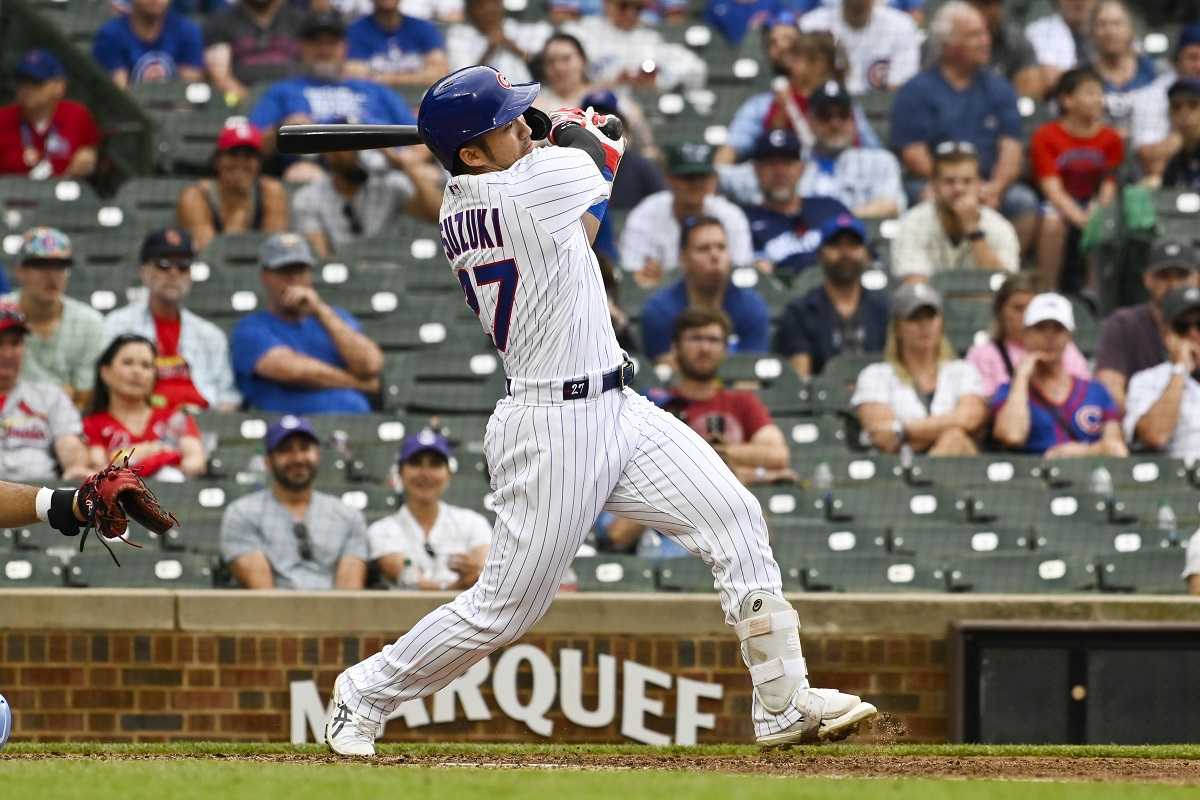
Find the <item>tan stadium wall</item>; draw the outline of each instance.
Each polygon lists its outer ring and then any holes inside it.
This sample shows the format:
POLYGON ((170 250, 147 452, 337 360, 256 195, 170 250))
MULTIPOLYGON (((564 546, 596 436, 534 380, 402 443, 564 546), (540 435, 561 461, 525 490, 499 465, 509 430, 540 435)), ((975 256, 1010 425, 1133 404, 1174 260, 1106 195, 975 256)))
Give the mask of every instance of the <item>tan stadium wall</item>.
MULTIPOLYGON (((149 741, 197 739, 288 741, 293 735, 293 694, 312 680, 323 704, 340 669, 385 645, 449 595, 392 592, 258 593, 237 591, 57 590, 0 590, 0 689, 15 710, 14 740, 74 740, 149 741)), ((560 675, 549 677, 544 664, 558 666, 563 649, 581 652, 583 709, 596 709, 599 657, 614 657, 617 693, 612 721, 599 727, 581 727, 565 717, 557 694, 543 716, 554 741, 620 741, 635 722, 676 742, 675 703, 685 681, 719 687, 720 699, 693 698, 694 712, 712 715, 711 725, 694 728, 698 742, 750 742, 748 678, 714 596, 563 594, 522 642, 546 655, 540 677, 528 659, 507 673, 516 703, 528 706, 537 692, 562 691, 560 675), (645 686, 642 713, 633 721, 623 687, 637 666, 669 675, 667 688, 645 686)), ((1187 597, 801 594, 790 597, 801 616, 803 646, 814 684, 859 693, 902 721, 914 741, 943 741, 947 736, 948 637, 951 624, 962 621, 1200 623, 1200 603, 1187 597)), ((468 721, 464 702, 436 704, 426 699, 417 714, 429 723, 410 728, 401 719, 389 723, 384 741, 545 741, 518 712, 515 718, 499 706, 499 654, 492 654, 487 679, 477 683, 489 719, 468 721)))

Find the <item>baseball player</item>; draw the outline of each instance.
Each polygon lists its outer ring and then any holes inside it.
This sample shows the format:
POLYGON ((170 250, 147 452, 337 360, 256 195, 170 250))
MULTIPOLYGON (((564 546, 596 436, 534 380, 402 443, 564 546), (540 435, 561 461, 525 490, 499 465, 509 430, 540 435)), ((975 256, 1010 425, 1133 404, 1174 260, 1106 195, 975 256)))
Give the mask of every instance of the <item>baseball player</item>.
POLYGON ((370 757, 379 727, 402 702, 435 693, 493 651, 517 640, 545 613, 593 521, 605 510, 664 532, 711 566, 727 622, 736 632, 754 686, 752 712, 757 741, 767 744, 842 739, 877 712, 871 704, 835 690, 810 688, 800 644, 798 615, 784 598, 760 505, 695 431, 628 388, 633 368, 615 340, 601 275, 591 247, 626 143, 607 118, 573 108, 547 115, 531 107, 541 85, 513 84, 491 67, 477 66, 455 71, 432 86, 421 103, 417 122, 423 141, 451 173, 440 210, 441 244, 468 303, 492 338, 507 374, 507 395, 497 403, 484 437, 496 518, 490 554, 477 584, 426 616, 397 641, 342 673, 336 680, 324 736, 333 752, 370 757), (534 148, 534 141, 545 138, 557 146, 534 148))

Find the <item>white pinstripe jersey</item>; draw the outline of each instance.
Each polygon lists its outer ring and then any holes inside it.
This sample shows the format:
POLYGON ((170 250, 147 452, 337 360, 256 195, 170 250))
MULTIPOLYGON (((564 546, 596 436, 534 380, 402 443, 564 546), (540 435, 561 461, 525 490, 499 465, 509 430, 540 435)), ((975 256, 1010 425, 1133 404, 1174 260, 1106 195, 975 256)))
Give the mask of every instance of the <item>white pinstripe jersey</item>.
POLYGON ((442 246, 472 308, 497 347, 508 377, 527 379, 565 379, 618 366, 623 355, 615 339, 599 268, 580 217, 593 205, 608 199, 609 187, 592 158, 578 149, 543 146, 517 161, 509 169, 480 175, 460 175, 449 179, 439 214, 442 246))

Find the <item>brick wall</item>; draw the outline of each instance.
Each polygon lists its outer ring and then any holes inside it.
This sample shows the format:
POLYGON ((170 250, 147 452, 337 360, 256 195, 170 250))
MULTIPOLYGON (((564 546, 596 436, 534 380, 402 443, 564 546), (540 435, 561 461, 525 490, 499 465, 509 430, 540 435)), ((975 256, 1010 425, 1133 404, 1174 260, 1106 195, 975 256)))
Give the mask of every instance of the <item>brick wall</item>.
MULTIPOLYGON (((173 632, 147 634, 125 631, 8 632, 0 635, 0 689, 15 710, 14 738, 43 741, 68 740, 155 741, 186 738, 287 741, 290 728, 290 681, 315 680, 324 701, 341 667, 371 653, 393 638, 385 635, 312 636, 242 633, 227 636, 173 632)), ((939 740, 945 737, 945 642, 927 637, 806 636, 803 646, 816 684, 861 693, 904 720, 916 739, 939 740)), ((749 682, 732 637, 683 638, 609 635, 568 637, 532 635, 521 641, 545 652, 556 665, 561 647, 583 651, 585 708, 595 708, 597 654, 632 660, 678 676, 723 686, 722 700, 701 700, 700 711, 717 715, 715 729, 700 732, 701 741, 750 741, 749 682)), ((489 681, 481 689, 494 718, 480 722, 456 721, 407 730, 399 720, 388 725, 387 741, 428 740, 540 741, 524 724, 497 712, 489 681)), ((605 729, 578 728, 565 719, 556 704, 547 715, 555 724, 556 741, 620 741, 620 715, 605 729)), ((648 688, 647 695, 666 704, 663 718, 647 717, 647 727, 669 734, 673 731, 674 690, 648 688)), ((526 664, 518 674, 518 695, 525 700, 531 678, 526 664)))

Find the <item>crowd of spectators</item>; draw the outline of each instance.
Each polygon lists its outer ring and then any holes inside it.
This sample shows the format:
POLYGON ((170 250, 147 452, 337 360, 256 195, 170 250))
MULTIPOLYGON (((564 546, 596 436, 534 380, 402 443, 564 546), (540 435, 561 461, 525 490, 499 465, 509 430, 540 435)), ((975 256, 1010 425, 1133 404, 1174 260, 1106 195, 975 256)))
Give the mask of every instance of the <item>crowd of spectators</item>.
MULTIPOLYGON (((1086 232, 1129 185, 1200 190, 1200 22, 1181 27, 1161 64, 1144 50, 1136 9, 1120 0, 1056 0, 1049 15, 1021 23, 996 0, 947 0, 928 17, 919 0, 710 1, 704 19, 730 43, 759 36, 772 88, 745 97, 713 141, 684 140, 651 123, 656 95, 704 89, 712 65, 661 27, 688 20, 687 6, 670 0, 551 0, 542 19, 514 19, 500 0, 236 0, 195 20, 161 0, 132 0, 96 31, 91 56, 120 89, 157 81, 208 82, 232 115, 215 137, 210 176, 196 179, 178 194, 175 224, 145 236, 137 267, 144 293, 104 315, 68 294, 75 256, 69 236, 46 226, 26 231, 10 273, 17 290, 0 298, 0 456, 11 476, 71 478, 129 452, 149 477, 186 481, 208 468, 194 411, 258 409, 277 419, 265 438, 271 486, 230 506, 223 528, 223 553, 243 585, 318 588, 361 586, 373 562, 386 582, 410 588, 463 588, 479 577, 488 542, 484 518, 440 500, 452 478, 452 446, 436 429, 405 439, 397 458, 407 501, 400 511, 373 525, 313 488, 322 444, 305 415, 366 413, 377 406, 385 355, 352 314, 321 297, 313 270, 355 242, 386 234, 397 216, 436 222, 445 173, 422 146, 299 158, 277 153, 275 134, 285 124, 351 122, 412 124, 419 90, 450 70, 485 62, 517 82, 542 80, 538 107, 591 106, 623 117, 631 143, 597 244, 623 343, 673 376, 654 399, 709 440, 746 484, 794 480, 786 440, 757 395, 723 387, 716 375, 730 353, 774 353, 802 380, 819 379, 831 361, 874 358, 854 379, 848 408, 871 448, 951 457, 1001 449, 1056 458, 1155 451, 1200 459, 1200 256, 1189 241, 1163 237, 1154 242, 1141 278, 1148 300, 1106 315, 1093 353, 1080 316, 1097 314, 1100 274, 1085 247, 1086 232), (239 320, 230 335, 187 308, 193 262, 217 237, 244 232, 268 233, 258 261, 263 306, 239 320), (953 313, 967 302, 990 306, 992 328, 958 350, 948 337, 953 313), (965 298, 936 289, 947 273, 995 272, 986 297, 965 298), (617 293, 624 282, 645 294, 637 337, 617 293), (774 318, 757 282, 796 288, 774 318), (891 98, 877 132, 866 110, 883 93, 891 98)), ((33 49, 16 61, 14 103, 0 108, 0 172, 38 180, 92 176, 103 149, 96 111, 68 98, 67 71, 56 53, 33 49)), ((605 528, 611 544, 630 546, 643 531, 618 519, 605 528)))

